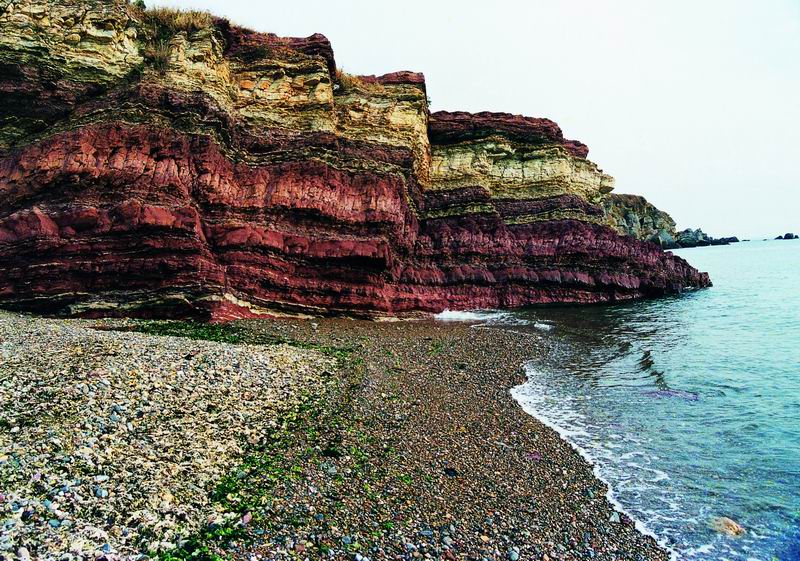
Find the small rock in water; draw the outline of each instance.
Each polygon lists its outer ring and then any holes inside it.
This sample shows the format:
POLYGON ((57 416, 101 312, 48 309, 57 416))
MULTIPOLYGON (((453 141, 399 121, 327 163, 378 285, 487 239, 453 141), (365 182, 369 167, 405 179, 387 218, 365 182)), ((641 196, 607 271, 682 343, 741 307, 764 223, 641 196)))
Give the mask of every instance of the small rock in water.
POLYGON ((743 535, 745 533, 745 529, 739 524, 730 518, 726 517, 718 517, 713 520, 712 525, 713 529, 718 532, 724 534, 736 537, 743 535))

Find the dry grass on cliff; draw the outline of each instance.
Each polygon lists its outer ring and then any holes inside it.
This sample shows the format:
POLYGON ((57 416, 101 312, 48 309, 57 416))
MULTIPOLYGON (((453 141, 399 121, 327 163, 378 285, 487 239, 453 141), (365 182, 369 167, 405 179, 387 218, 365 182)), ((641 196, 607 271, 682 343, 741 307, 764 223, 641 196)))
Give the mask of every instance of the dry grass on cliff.
POLYGON ((335 83, 339 86, 338 93, 347 93, 353 91, 368 91, 373 94, 381 93, 386 91, 386 87, 382 84, 377 82, 369 82, 365 80, 360 76, 347 73, 342 68, 337 68, 335 83))
POLYGON ((214 24, 211 14, 207 12, 197 11, 183 11, 175 9, 159 7, 140 11, 140 16, 143 24, 143 28, 147 43, 144 49, 144 56, 156 70, 163 73, 168 66, 170 54, 170 42, 177 33, 183 32, 190 34, 210 27, 214 24))
POLYGON ((183 32, 190 33, 211 27, 213 23, 212 17, 210 13, 202 11, 184 11, 171 8, 160 7, 149 9, 143 12, 143 18, 145 25, 152 29, 157 30, 159 34, 167 34, 171 36, 179 32, 183 32))
POLYGON ((358 76, 350 74, 339 68, 336 69, 336 82, 340 87, 342 92, 361 88, 363 89, 365 85, 363 81, 358 76))

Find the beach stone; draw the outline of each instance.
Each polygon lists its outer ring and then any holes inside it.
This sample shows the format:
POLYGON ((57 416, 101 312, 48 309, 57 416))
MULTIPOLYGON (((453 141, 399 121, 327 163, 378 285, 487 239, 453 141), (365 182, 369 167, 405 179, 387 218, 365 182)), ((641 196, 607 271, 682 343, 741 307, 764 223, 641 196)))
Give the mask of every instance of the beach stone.
POLYGON ((518 561, 519 557, 519 553, 516 551, 512 550, 508 552, 508 557, 510 561, 518 561))
POLYGON ((609 518, 609 521, 615 523, 620 523, 621 521, 619 513, 615 511, 616 512, 613 512, 609 518))

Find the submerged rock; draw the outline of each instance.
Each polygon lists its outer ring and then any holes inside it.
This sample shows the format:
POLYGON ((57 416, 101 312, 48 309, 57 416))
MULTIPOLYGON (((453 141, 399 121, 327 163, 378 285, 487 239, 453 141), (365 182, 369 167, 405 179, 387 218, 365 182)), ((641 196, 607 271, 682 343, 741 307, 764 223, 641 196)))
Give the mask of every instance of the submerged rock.
POLYGON ((720 533, 736 537, 738 537, 744 534, 746 530, 735 521, 727 517, 717 517, 712 522, 712 526, 714 530, 720 533))
POLYGON ((683 390, 664 389, 662 390, 656 390, 645 392, 648 397, 661 398, 677 398, 689 401, 698 401, 700 396, 696 393, 683 390))

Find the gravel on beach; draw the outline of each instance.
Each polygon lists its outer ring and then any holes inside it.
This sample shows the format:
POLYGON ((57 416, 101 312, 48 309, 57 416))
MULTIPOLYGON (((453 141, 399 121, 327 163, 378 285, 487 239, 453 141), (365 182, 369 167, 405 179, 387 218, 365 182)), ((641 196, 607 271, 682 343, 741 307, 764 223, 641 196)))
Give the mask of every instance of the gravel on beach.
POLYGON ((332 319, 315 321, 259 321, 246 323, 245 331, 275 334, 287 339, 354 349, 361 371, 361 380, 347 412, 350 424, 338 445, 349 453, 323 460, 316 469, 305 472, 305 484, 284 488, 287 502, 305 503, 316 515, 307 526, 287 528, 259 552, 264 559, 291 558, 298 545, 306 553, 312 544, 326 543, 328 554, 359 561, 374 559, 574 560, 589 559, 649 561, 670 559, 651 537, 638 533, 629 517, 615 511, 606 498, 607 486, 593 476, 591 466, 552 430, 524 412, 509 393, 512 387, 524 381, 523 363, 541 351, 539 335, 434 321, 378 322, 332 319), (344 474, 343 481, 334 482, 331 473, 344 474))
POLYGON ((0 313, 0 514, 0 558, 83 559, 134 559, 138 555, 202 542, 204 559, 228 558, 252 561, 278 559, 375 559, 574 560, 667 560, 669 555, 608 504, 605 485, 593 476, 591 466, 553 431, 523 412, 508 391, 524 379, 521 364, 542 349, 536 335, 430 321, 376 322, 343 319, 242 321, 230 325, 238 344, 90 329, 95 326, 136 328, 136 321, 48 320, 0 313), (286 410, 320 389, 325 372, 343 381, 335 398, 324 397, 313 412, 301 416, 280 449, 259 442, 286 410), (221 528, 222 517, 234 522, 235 532, 210 534, 203 528, 221 528), (212 501, 210 492, 222 479, 231 493, 212 501), (348 349, 346 360, 334 359, 318 349, 348 349), (145 535, 157 542, 141 548, 145 535), (291 344, 251 344, 285 340, 291 344))
POLYGON ((59 559, 135 556, 146 550, 164 550, 208 520, 223 515, 209 506, 208 492, 236 462, 249 442, 255 445, 282 409, 303 392, 312 391, 321 371, 332 368, 332 360, 317 353, 283 345, 262 346, 230 345, 206 341, 89 329, 95 321, 51 320, 0 312, 0 553, 0 557, 59 559))

